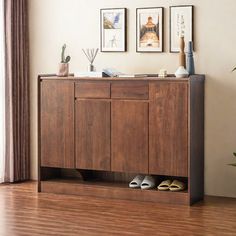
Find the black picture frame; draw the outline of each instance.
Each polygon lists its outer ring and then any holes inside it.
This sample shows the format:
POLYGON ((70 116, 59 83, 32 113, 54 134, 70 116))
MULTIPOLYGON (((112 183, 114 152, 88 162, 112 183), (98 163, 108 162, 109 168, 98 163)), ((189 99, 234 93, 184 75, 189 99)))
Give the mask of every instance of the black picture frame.
MULTIPOLYGON (((100 51, 103 52, 126 52, 127 50, 127 8, 102 8, 104 9, 100 9, 100 51), (123 27, 121 30, 123 31, 123 35, 122 40, 123 40, 122 44, 122 47, 118 48, 119 47, 113 47, 113 43, 111 41, 111 47, 105 47, 104 44, 104 40, 106 40, 104 34, 105 34, 105 30, 109 30, 110 29, 104 29, 104 19, 103 14, 106 12, 111 12, 114 11, 119 11, 123 13, 123 27)), ((115 30, 116 29, 112 29, 110 30, 115 30)))
POLYGON ((164 7, 147 7, 145 8, 136 8, 136 52, 139 53, 163 53, 164 51, 164 7), (160 17, 161 25, 161 37, 159 37, 159 40, 161 40, 161 44, 160 49, 148 49, 148 47, 143 49, 139 46, 140 35, 140 31, 139 26, 140 28, 139 21, 139 12, 143 10, 145 11, 148 10, 160 10, 161 14, 161 19, 160 17))
POLYGON ((194 6, 192 5, 179 5, 177 6, 170 6, 169 9, 169 52, 172 53, 178 53, 179 51, 178 47, 176 47, 176 43, 178 43, 172 39, 176 38, 177 39, 174 35, 175 34, 173 31, 173 24, 175 24, 174 20, 172 20, 172 12, 177 9, 178 11, 178 8, 190 8, 187 10, 189 10, 191 17, 191 18, 188 23, 191 27, 191 32, 187 34, 190 36, 187 39, 185 36, 185 43, 189 42, 187 41, 192 41, 193 43, 193 49, 194 47, 194 6), (175 43, 175 47, 174 45, 175 43))

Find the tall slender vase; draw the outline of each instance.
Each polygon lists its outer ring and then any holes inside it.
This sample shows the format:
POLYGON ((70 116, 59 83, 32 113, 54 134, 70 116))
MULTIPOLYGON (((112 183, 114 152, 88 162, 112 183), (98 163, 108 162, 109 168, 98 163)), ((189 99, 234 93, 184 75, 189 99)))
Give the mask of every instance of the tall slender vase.
POLYGON ((193 57, 193 42, 191 41, 188 42, 187 51, 187 57, 186 68, 190 76, 191 75, 195 74, 194 58, 193 57))
POLYGON ((186 56, 184 51, 185 47, 185 43, 183 35, 181 38, 180 36, 180 46, 179 61, 180 65, 178 66, 183 66, 185 69, 186 65, 186 56))
POLYGON ((189 74, 187 70, 185 69, 186 65, 186 58, 184 50, 185 46, 184 37, 180 37, 180 45, 179 62, 179 67, 175 73, 175 76, 178 78, 184 78, 188 77, 189 74))

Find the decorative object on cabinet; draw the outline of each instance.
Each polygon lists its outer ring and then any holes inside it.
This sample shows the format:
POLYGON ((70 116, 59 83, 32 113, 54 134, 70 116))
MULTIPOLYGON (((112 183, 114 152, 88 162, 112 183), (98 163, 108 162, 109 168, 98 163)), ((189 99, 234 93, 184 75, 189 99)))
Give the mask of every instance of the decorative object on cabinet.
POLYGON ((104 52, 122 52, 126 51, 126 8, 112 8, 108 9, 101 9, 100 12, 100 18, 101 38, 101 51, 104 52))
POLYGON ((160 69, 158 76, 161 78, 166 78, 167 76, 167 70, 165 69, 160 69))
POLYGON ((163 42, 164 34, 163 30, 164 20, 164 12, 163 7, 155 7, 151 8, 137 8, 136 11, 136 51, 139 52, 163 52, 163 48, 164 40, 163 42))
POLYGON ((193 43, 193 21, 194 7, 190 5, 186 6, 171 6, 170 9, 170 52, 178 52, 180 51, 179 44, 179 38, 183 36, 184 37, 186 41, 192 41, 193 43))
POLYGON ((69 62, 71 58, 70 56, 66 56, 65 58, 65 53, 66 45, 65 43, 62 47, 61 56, 61 63, 59 65, 59 69, 58 76, 68 76, 69 74, 69 62))
POLYGON ((192 41, 189 41, 187 47, 187 55, 186 64, 186 68, 190 76, 191 75, 195 74, 194 58, 193 57, 193 45, 192 41))
POLYGON ((175 73, 175 76, 178 78, 184 78, 189 76, 189 74, 187 70, 185 69, 186 65, 186 58, 184 50, 185 46, 184 38, 182 35, 179 40, 180 44, 179 61, 179 67, 175 73))
POLYGON ((87 78, 69 77, 65 79, 55 76, 43 75, 38 78, 38 163, 39 167, 38 192, 49 192, 131 200, 183 204, 189 205, 203 199, 204 191, 204 75, 194 75, 187 78, 178 79, 174 77, 162 78, 157 77, 127 78, 87 78), (144 192, 140 189, 129 188, 129 181, 139 174, 145 176, 153 176, 157 184, 166 179, 178 180, 184 183, 186 187, 184 191, 177 192, 167 191, 159 191, 155 188, 144 192))
POLYGON ((103 71, 105 73, 111 77, 118 77, 118 76, 123 74, 123 73, 114 68, 104 68, 103 71))
POLYGON ((76 77, 81 77, 79 78, 83 77, 98 78, 105 77, 109 77, 109 75, 103 71, 98 72, 94 72, 95 71, 91 72, 75 72, 74 75, 76 77))
POLYGON ((95 71, 95 67, 94 67, 93 63, 97 55, 99 49, 97 48, 98 49, 91 48, 93 49, 82 49, 83 52, 87 58, 90 63, 87 70, 89 71, 87 72, 93 72, 95 71))

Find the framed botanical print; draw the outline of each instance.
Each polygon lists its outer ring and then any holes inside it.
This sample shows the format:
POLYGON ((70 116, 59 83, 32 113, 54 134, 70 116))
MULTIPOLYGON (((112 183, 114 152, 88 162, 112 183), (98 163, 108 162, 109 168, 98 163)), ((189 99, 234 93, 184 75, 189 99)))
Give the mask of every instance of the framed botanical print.
POLYGON ((137 8, 136 11, 136 51, 139 52, 163 52, 163 38, 164 32, 163 34, 163 29, 164 15, 163 17, 164 8, 160 7, 155 7, 151 8, 137 8))
POLYGON ((109 9, 102 9, 100 10, 101 38, 101 51, 104 52, 122 52, 126 51, 126 8, 111 8, 109 9))
POLYGON ((184 36, 184 39, 186 43, 189 41, 193 41, 193 19, 194 7, 190 5, 188 6, 171 6, 170 9, 170 52, 179 52, 179 41, 180 37, 184 36))

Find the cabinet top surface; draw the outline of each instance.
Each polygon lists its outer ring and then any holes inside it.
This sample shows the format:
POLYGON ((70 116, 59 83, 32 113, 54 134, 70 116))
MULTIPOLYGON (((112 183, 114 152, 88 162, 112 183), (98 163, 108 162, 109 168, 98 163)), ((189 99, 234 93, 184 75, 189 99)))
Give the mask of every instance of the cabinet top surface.
POLYGON ((40 80, 59 80, 78 81, 189 81, 192 79, 204 80, 206 76, 202 75, 194 75, 187 78, 177 78, 173 76, 164 78, 156 77, 126 77, 128 78, 122 77, 123 78, 115 77, 76 77, 72 76, 64 77, 59 77, 55 75, 40 75, 38 76, 40 80))

